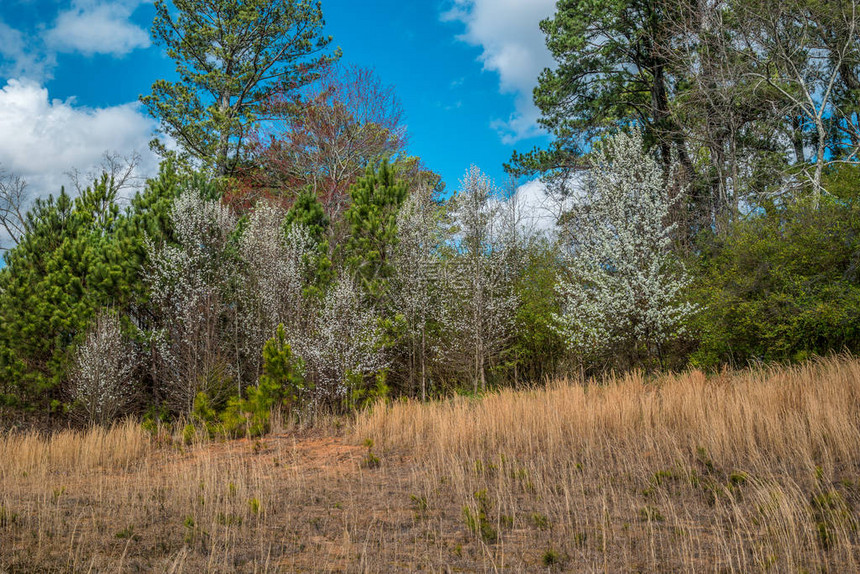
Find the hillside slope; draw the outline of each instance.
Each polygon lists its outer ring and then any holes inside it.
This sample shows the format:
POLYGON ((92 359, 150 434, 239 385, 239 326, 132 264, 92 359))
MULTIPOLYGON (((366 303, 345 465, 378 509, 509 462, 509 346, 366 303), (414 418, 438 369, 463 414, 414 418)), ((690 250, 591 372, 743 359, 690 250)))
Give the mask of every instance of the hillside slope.
POLYGON ((132 422, 102 432, 0 436, 0 572, 155 571, 183 572, 326 571, 340 572, 483 571, 671 572, 848 571, 860 570, 860 360, 836 357, 788 369, 764 369, 710 377, 693 373, 650 381, 635 375, 585 386, 559 382, 546 389, 501 392, 478 399, 459 398, 441 403, 396 403, 362 414, 345 429, 280 432, 258 441, 201 442, 187 447, 165 434, 153 438, 132 422))

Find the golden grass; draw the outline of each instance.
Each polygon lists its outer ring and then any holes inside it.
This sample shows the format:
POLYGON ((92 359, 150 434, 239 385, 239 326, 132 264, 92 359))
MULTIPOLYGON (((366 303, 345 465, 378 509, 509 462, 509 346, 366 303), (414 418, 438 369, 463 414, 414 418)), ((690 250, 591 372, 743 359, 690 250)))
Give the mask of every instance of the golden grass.
POLYGON ((548 389, 529 392, 504 391, 480 400, 458 398, 442 404, 401 403, 369 413, 357 420, 355 434, 372 438, 383 452, 408 452, 429 475, 444 479, 448 490, 473 514, 485 507, 492 535, 528 550, 500 552, 497 541, 490 553, 494 563, 527 564, 529 554, 543 549, 576 570, 629 571, 851 571, 860 570, 860 542, 857 513, 860 508, 860 361, 843 357, 817 361, 795 368, 770 368, 709 377, 697 371, 649 382, 637 374, 585 386, 561 381, 548 389), (523 531, 537 527, 549 533, 529 533, 530 542, 523 542, 523 531))
POLYGON ((636 374, 598 384, 582 385, 561 381, 546 389, 524 392, 505 390, 479 400, 459 398, 440 404, 411 402, 373 411, 357 420, 356 434, 371 436, 387 446, 411 448, 425 456, 448 456, 482 458, 499 453, 540 455, 543 459, 568 459, 573 452, 600 450, 607 454, 660 452, 663 456, 689 454, 703 447, 719 465, 752 465, 804 467, 811 475, 816 466, 860 461, 860 361, 831 359, 792 368, 774 368, 708 377, 698 371, 650 382, 636 374))
POLYGON ((87 431, 67 430, 50 436, 39 433, 0 435, 0 478, 4 482, 16 476, 29 475, 39 478, 58 472, 83 472, 109 468, 114 469, 127 469, 148 455, 151 449, 151 441, 149 435, 143 431, 139 423, 131 421, 125 421, 109 429, 95 427, 87 431))
POLYGON ((0 436, 0 572, 292 572, 533 571, 620 572, 843 572, 860 570, 860 361, 843 356, 792 368, 773 368, 707 377, 697 372, 649 381, 635 375, 588 385, 563 382, 526 392, 503 391, 480 399, 457 398, 439 403, 396 402, 359 415, 346 431, 286 429, 264 439, 180 445, 179 432, 152 437, 131 421, 108 430, 0 436))

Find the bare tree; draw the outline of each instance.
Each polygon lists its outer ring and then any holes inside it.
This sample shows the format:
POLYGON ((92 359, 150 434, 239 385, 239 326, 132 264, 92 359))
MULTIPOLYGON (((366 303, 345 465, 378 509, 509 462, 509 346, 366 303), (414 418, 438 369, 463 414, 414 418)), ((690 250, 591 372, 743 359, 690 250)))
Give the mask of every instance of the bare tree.
MULTIPOLYGON (((858 33, 858 8, 856 0, 835 3, 794 0, 786 2, 772 2, 765 0, 751 0, 739 4, 739 14, 746 51, 758 59, 757 66, 748 73, 760 83, 766 85, 783 99, 789 114, 798 119, 797 128, 801 133, 812 132, 814 162, 812 169, 802 169, 817 199, 825 191, 822 186, 822 175, 828 162, 827 149, 831 133, 829 122, 845 114, 838 109, 839 102, 836 97, 843 70, 849 58, 856 57, 860 37, 858 33)), ((856 147, 847 157, 856 157, 856 147)), ((798 159, 798 165, 803 165, 802 155, 798 159)), ((855 133, 854 141, 860 140, 855 133)))
MULTIPOLYGON (((26 234, 29 229, 26 216, 29 199, 29 195, 26 181, 19 176, 9 173, 0 166, 0 224, 8 237, 8 241, 13 245, 18 245, 22 236, 26 234)), ((9 247, 1 247, 5 250, 9 247)))
MULTIPOLYGON (((770 88, 762 85, 749 75, 756 65, 756 56, 745 49, 743 38, 728 0, 708 0, 692 2, 685 0, 668 0, 673 6, 673 35, 677 40, 665 49, 665 57, 685 80, 686 88, 676 100, 674 110, 677 125, 683 129, 695 155, 708 158, 701 176, 709 189, 710 201, 701 207, 711 210, 697 219, 722 231, 741 213, 741 206, 751 202, 756 178, 778 186, 785 178, 785 169, 790 163, 785 152, 787 143, 797 148, 798 135, 786 121, 787 110, 770 88)), ((673 217, 681 229, 690 225, 690 215, 684 208, 687 202, 677 202, 673 210, 673 217)))
POLYGON ((347 205, 349 187, 364 173, 368 163, 402 153, 406 147, 406 132, 402 120, 402 109, 392 87, 383 84, 371 69, 333 64, 324 69, 321 78, 301 94, 279 93, 269 99, 264 113, 269 119, 256 136, 255 150, 263 167, 261 185, 294 191, 310 186, 321 200, 329 216, 335 220, 347 205))
POLYGON ((84 173, 75 168, 66 173, 71 180, 75 190, 79 196, 94 181, 102 177, 106 177, 109 184, 111 194, 120 197, 127 191, 129 196, 143 185, 144 179, 139 173, 141 158, 140 154, 136 152, 126 155, 122 155, 117 152, 106 151, 102 156, 101 162, 95 169, 84 173))

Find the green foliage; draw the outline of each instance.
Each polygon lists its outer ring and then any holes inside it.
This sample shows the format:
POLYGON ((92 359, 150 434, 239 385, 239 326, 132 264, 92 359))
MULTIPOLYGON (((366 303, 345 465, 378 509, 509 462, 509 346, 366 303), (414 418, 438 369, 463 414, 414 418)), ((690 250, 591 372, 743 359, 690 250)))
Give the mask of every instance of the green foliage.
POLYGON ((669 142, 677 131, 669 114, 670 72, 666 54, 656 49, 659 41, 668 41, 673 23, 668 4, 646 0, 605 0, 601 1, 559 0, 554 17, 540 23, 546 38, 546 44, 556 61, 556 65, 543 71, 534 93, 534 101, 543 114, 538 122, 556 137, 549 149, 514 155, 508 169, 516 174, 544 173, 573 165, 576 157, 589 147, 592 138, 607 129, 611 130, 628 121, 638 121, 650 144, 659 139, 669 142))
POLYGON ((822 181, 822 185, 828 192, 832 196, 841 201, 856 204, 860 199, 860 169, 860 165, 852 164, 839 164, 838 167, 832 167, 823 174, 822 181))
POLYGON ((183 429, 183 443, 188 445, 192 444, 196 436, 196 427, 192 424, 187 424, 183 429))
POLYGON ((698 283, 695 295, 704 308, 697 320, 701 344, 691 359, 694 364, 710 368, 725 363, 742 366, 752 361, 800 361, 814 354, 860 349, 860 204, 831 200, 822 202, 819 208, 803 204, 777 209, 733 226, 727 235, 709 239, 701 256, 698 283))
POLYGON ((350 190, 352 202, 345 213, 345 218, 349 226, 350 233, 345 246, 347 265, 356 272, 366 293, 374 300, 380 300, 386 292, 389 279, 393 273, 391 262, 393 249, 397 241, 397 213, 407 194, 406 184, 396 179, 394 170, 384 160, 378 169, 368 166, 366 175, 357 182, 350 190))
MULTIPOLYGON (((191 413, 191 420, 193 424, 193 428, 199 428, 206 431, 206 433, 210 439, 216 436, 220 432, 221 428, 217 411, 208 395, 201 391, 195 397, 191 413)), ((187 434, 190 430, 186 426, 184 436, 187 444, 188 440, 187 434)))
POLYGON ((285 223, 288 227, 294 225, 301 225, 305 227, 316 244, 316 251, 309 255, 309 268, 312 275, 309 279, 306 294, 320 298, 324 295, 325 290, 334 278, 334 273, 331 259, 329 255, 330 246, 327 238, 330 226, 330 222, 322 204, 315 193, 311 190, 305 190, 299 194, 286 216, 285 223))
POLYGON ((324 240, 330 225, 329 219, 325 212, 323 204, 319 200, 316 194, 310 189, 306 189, 299 194, 287 214, 285 222, 287 226, 297 224, 302 225, 307 228, 312 238, 318 242, 322 242, 324 240))
POLYGON ((117 201, 115 183, 106 173, 74 199, 63 191, 57 196, 37 200, 26 215, 28 232, 16 247, 5 254, 5 266, 0 272, 0 381, 0 387, 23 403, 45 407, 53 400, 60 400, 60 383, 64 382, 72 351, 99 310, 108 307, 139 325, 145 324, 150 312, 140 306, 148 299, 142 273, 146 258, 145 239, 160 240, 170 236, 169 213, 173 200, 192 175, 180 174, 173 162, 164 162, 157 177, 148 181, 144 191, 133 198, 129 208, 121 213, 117 201))
POLYGON ((288 406, 302 406, 307 399, 312 387, 308 384, 303 375, 304 366, 302 360, 293 354, 290 346, 286 341, 285 326, 279 325, 274 336, 263 347, 263 372, 257 389, 271 410, 278 402, 284 403, 288 406))
POLYGON ((291 90, 303 86, 318 75, 318 69, 332 58, 318 55, 331 40, 320 35, 324 23, 319 3, 288 0, 171 0, 173 11, 166 0, 155 0, 156 15, 152 29, 153 38, 166 48, 167 54, 176 62, 179 81, 157 80, 152 87, 152 93, 140 99, 150 113, 160 121, 167 136, 174 137, 186 154, 199 159, 221 176, 232 174, 242 159, 247 135, 267 97, 276 89, 291 90))
POLYGON ((379 401, 384 401, 388 399, 391 391, 391 387, 387 384, 388 370, 382 370, 374 375, 372 384, 366 384, 364 374, 360 373, 349 373, 347 376, 347 385, 350 390, 348 408, 359 411, 367 408, 379 401))
POLYGON ((286 338, 284 326, 279 324, 275 336, 266 343, 263 350, 263 373, 257 386, 246 388, 246 398, 235 397, 230 399, 225 410, 221 413, 220 418, 223 430, 228 436, 239 436, 246 435, 252 437, 262 436, 270 431, 270 412, 277 407, 300 408, 308 398, 312 386, 307 383, 303 375, 304 366, 300 358, 294 356, 286 338))
POLYGON ((556 368, 566 355, 567 344, 554 326, 553 315, 560 312, 560 306, 555 290, 561 268, 560 255, 554 245, 544 239, 531 243, 523 256, 522 266, 514 282, 514 291, 520 303, 516 308, 514 341, 504 356, 508 376, 518 381, 540 381, 553 374, 556 368))
POLYGON ((153 436, 157 435, 161 427, 165 427, 169 429, 172 420, 170 412, 166 404, 162 403, 160 406, 156 405, 151 405, 144 414, 142 422, 142 428, 153 436))
POLYGON ((552 567, 557 565, 561 563, 561 557, 558 552, 550 548, 544 552, 542 558, 542 562, 545 567, 552 567))
POLYGON ((365 457, 360 464, 365 468, 372 469, 380 467, 381 462, 379 458, 373 451, 374 442, 371 438, 366 438, 364 443, 367 448, 367 452, 365 457))
POLYGON ((64 376, 73 349, 99 308, 110 306, 122 309, 133 300, 138 290, 137 242, 124 231, 125 216, 120 213, 115 198, 114 182, 106 174, 74 200, 62 190, 58 198, 38 199, 27 215, 28 232, 18 246, 5 255, 6 266, 0 273, 0 376, 23 401, 43 404, 58 397, 57 389, 64 376))

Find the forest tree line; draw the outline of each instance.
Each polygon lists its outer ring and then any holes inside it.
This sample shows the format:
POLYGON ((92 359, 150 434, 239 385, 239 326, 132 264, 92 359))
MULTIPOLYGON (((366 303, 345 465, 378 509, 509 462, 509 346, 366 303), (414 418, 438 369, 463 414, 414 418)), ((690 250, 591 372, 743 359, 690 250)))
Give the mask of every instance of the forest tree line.
POLYGON ((350 411, 387 397, 429 398, 616 370, 712 369, 860 349, 860 167, 860 54, 854 1, 558 1, 556 15, 540 24, 557 65, 541 74, 534 98, 553 143, 549 148, 515 155, 506 167, 513 176, 541 178, 558 219, 551 233, 530 229, 513 184, 502 190, 475 166, 450 190, 409 149, 397 96, 368 70, 343 65, 325 37, 319 4, 292 1, 232 0, 213 2, 157 0, 153 35, 176 61, 180 81, 158 81, 142 100, 178 149, 154 142, 164 157, 160 170, 126 205, 121 200, 134 164, 112 161, 91 186, 27 203, 26 183, 6 173, 0 182, 0 220, 10 243, 0 275, 0 394, 7 405, 50 410, 99 424, 153 408, 215 422, 235 432, 261 432, 274 405, 298 416, 321 409, 350 411))

